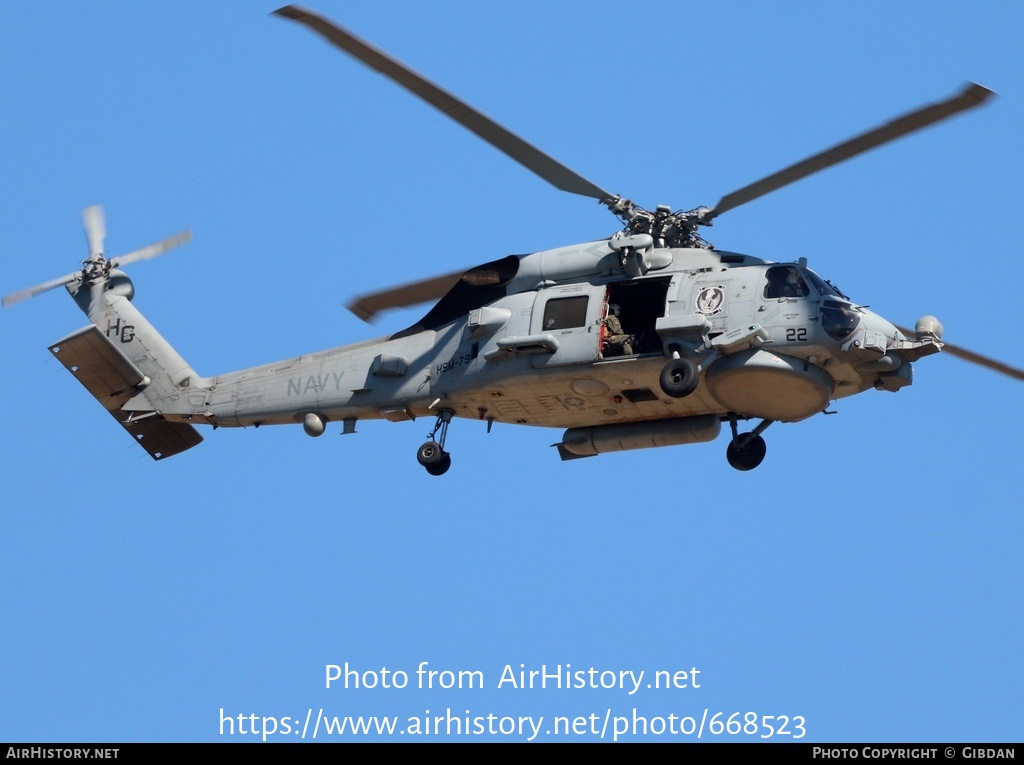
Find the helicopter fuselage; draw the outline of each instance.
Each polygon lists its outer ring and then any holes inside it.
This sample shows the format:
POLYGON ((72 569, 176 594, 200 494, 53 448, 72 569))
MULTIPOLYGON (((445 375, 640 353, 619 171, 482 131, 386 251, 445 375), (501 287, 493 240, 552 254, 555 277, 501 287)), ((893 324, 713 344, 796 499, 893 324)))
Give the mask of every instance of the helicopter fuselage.
POLYGON ((824 410, 829 401, 873 388, 896 390, 912 382, 910 360, 939 349, 934 338, 908 340, 889 322, 852 302, 800 263, 773 263, 744 255, 701 248, 622 248, 613 238, 493 261, 468 271, 418 324, 389 336, 213 377, 199 377, 128 303, 135 292, 125 276, 115 270, 108 281, 74 283, 68 288, 105 338, 148 378, 120 409, 135 421, 155 416, 173 422, 233 427, 302 423, 309 435, 320 435, 332 421, 353 433, 359 420, 405 421, 438 414, 496 422, 575 429, 565 439, 612 440, 600 450, 711 440, 718 435, 720 421, 731 418, 794 422, 824 410), (678 398, 658 383, 668 355, 693 365, 698 375, 693 390, 678 398))

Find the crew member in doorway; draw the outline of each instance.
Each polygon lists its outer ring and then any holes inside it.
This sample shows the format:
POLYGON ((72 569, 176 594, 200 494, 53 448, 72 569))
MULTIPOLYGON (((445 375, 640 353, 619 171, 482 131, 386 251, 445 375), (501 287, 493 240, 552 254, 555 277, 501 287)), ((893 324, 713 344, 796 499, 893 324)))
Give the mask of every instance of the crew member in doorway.
POLYGON ((604 342, 603 355, 610 356, 633 355, 633 337, 624 332, 619 316, 620 312, 619 305, 611 304, 608 308, 607 317, 603 320, 606 331, 604 342))

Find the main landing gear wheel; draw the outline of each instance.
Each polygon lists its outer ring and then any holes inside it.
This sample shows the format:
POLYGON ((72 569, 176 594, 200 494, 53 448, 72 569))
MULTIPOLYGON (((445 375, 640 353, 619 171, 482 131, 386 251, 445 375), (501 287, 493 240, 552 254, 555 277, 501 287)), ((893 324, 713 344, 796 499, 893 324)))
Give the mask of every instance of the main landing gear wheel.
POLYGON ((451 456, 444 448, 448 426, 454 414, 453 410, 445 409, 438 414, 434 429, 428 435, 428 441, 419 447, 417 454, 417 460, 430 475, 438 476, 444 474, 451 466, 451 456))
POLYGON ((445 452, 439 443, 432 440, 423 444, 417 451, 417 460, 426 470, 431 475, 438 476, 444 474, 451 467, 451 457, 449 453, 445 452))
POLYGON ((446 452, 442 452, 441 459, 435 464, 425 466, 426 471, 431 475, 436 476, 442 475, 447 472, 451 465, 451 458, 450 454, 446 452))
POLYGON ((438 465, 446 454, 438 443, 432 440, 423 444, 417 451, 417 460, 423 467, 428 468, 438 465))
POLYGON ((766 455, 766 443, 760 435, 750 437, 746 434, 729 442, 726 453, 727 460, 732 467, 741 471, 749 471, 760 465, 766 455))
POLYGON ((691 394, 696 388, 699 382, 699 372, 696 364, 686 358, 673 358, 667 362, 661 373, 660 384, 663 391, 669 396, 675 398, 683 398, 691 394))

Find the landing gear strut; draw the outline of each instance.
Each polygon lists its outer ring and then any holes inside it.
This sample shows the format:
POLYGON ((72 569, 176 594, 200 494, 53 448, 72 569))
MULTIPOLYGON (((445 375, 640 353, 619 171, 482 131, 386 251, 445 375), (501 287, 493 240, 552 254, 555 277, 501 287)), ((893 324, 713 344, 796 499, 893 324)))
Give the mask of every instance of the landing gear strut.
POLYGON ((732 467, 741 471, 749 471, 760 465, 766 454, 766 443, 760 434, 775 421, 769 420, 764 420, 749 433, 739 434, 736 415, 730 412, 729 419, 732 434, 732 438, 726 452, 727 460, 732 467))
POLYGON ((444 474, 451 467, 451 455, 444 450, 448 426, 454 414, 452 410, 444 409, 439 412, 434 428, 428 435, 428 440, 417 450, 417 460, 426 470, 431 475, 438 476, 444 474))

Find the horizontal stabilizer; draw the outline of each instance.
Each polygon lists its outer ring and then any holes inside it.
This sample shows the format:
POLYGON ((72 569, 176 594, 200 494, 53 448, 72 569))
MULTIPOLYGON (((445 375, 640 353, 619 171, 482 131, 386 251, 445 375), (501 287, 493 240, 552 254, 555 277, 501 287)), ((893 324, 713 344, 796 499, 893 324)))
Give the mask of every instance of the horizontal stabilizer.
POLYGON ((136 394, 138 387, 146 381, 145 375, 94 325, 88 325, 49 347, 51 352, 143 447, 156 460, 172 456, 188 449, 203 441, 202 436, 190 424, 170 422, 155 414, 145 419, 129 420, 130 414, 122 410, 122 406, 136 394))
POLYGON ((151 419, 133 422, 125 421, 123 412, 111 412, 129 432, 155 460, 161 460, 187 450, 202 442, 203 438, 195 428, 187 423, 173 422, 155 417, 151 419))
POLYGON ((135 364, 131 361, 94 325, 88 325, 50 346, 50 350, 61 362, 108 410, 119 409, 135 392, 135 388, 143 382, 145 377, 135 364))

